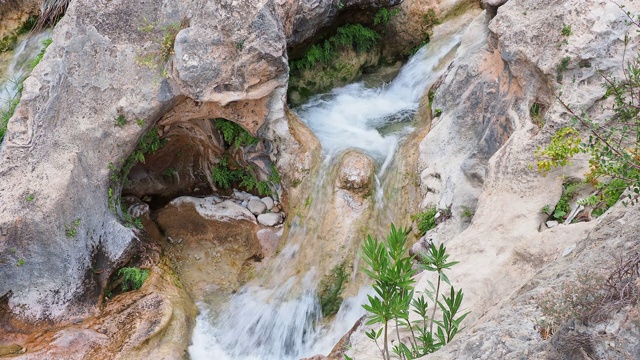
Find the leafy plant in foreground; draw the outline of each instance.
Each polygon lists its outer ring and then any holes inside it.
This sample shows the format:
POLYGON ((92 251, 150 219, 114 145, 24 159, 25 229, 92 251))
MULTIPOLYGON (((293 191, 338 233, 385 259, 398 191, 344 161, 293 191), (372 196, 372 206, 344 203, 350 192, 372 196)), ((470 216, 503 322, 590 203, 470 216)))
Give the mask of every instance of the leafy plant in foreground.
POLYGON ((419 265, 426 271, 435 272, 437 276, 436 285, 431 284, 432 291, 427 291, 427 296, 433 303, 430 316, 428 303, 423 294, 414 299, 414 276, 416 272, 413 268, 414 256, 408 256, 407 229, 402 228, 396 229, 393 223, 385 244, 369 235, 361 247, 361 257, 368 267, 362 267, 363 272, 374 280, 375 295, 368 295, 368 304, 362 305, 369 314, 367 325, 382 324, 381 328, 377 330, 373 329, 366 334, 378 347, 384 360, 391 360, 389 333, 392 326, 398 341, 391 350, 402 359, 413 359, 434 352, 453 339, 460 329, 460 325, 468 313, 459 314, 463 298, 462 289, 456 292, 443 272, 458 263, 449 261, 443 244, 439 248, 432 244, 428 254, 423 254, 423 263, 419 265), (408 343, 401 342, 400 329, 410 331, 408 343), (443 294, 440 300, 442 281, 450 285, 449 296, 443 294), (418 320, 410 321, 410 310, 418 316, 418 320), (441 315, 436 319, 436 313, 439 308, 441 315))

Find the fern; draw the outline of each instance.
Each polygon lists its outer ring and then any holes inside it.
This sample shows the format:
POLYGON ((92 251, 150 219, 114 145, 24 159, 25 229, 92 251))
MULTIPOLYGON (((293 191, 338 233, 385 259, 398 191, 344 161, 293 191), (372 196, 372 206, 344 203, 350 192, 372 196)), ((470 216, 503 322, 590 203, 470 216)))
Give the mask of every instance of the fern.
POLYGON ((136 290, 140 288, 149 276, 149 271, 138 268, 132 267, 121 268, 118 272, 118 275, 123 276, 121 286, 123 292, 130 290, 136 290))
POLYGON ((251 145, 256 144, 260 141, 251 135, 243 128, 239 125, 226 119, 218 118, 215 121, 215 128, 220 131, 226 144, 230 147, 233 143, 237 149, 238 147, 251 145))

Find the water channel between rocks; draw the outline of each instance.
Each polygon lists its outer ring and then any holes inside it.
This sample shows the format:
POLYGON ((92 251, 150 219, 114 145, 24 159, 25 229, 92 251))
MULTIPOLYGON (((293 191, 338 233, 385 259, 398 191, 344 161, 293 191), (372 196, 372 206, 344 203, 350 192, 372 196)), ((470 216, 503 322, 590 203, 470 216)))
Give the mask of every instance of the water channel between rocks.
POLYGON ((417 52, 401 70, 394 80, 376 87, 368 87, 363 83, 355 83, 312 98, 305 104, 295 110, 304 123, 314 132, 322 144, 324 161, 315 175, 308 199, 308 212, 292 217, 280 252, 265 265, 259 273, 223 305, 204 302, 199 304, 200 314, 197 318, 189 353, 193 360, 214 359, 218 360, 237 359, 281 360, 308 357, 318 354, 328 354, 338 341, 365 312, 360 305, 366 302, 368 287, 359 284, 355 277, 358 267, 356 252, 360 241, 367 232, 376 233, 390 224, 385 221, 399 221, 391 206, 386 206, 385 202, 396 189, 394 157, 402 141, 415 129, 412 125, 421 98, 426 90, 444 71, 460 41, 459 32, 431 43, 417 52), (349 203, 351 213, 343 214, 338 206, 336 211, 334 186, 337 164, 342 154, 349 149, 356 149, 375 160, 375 193, 360 202, 349 203), (352 283, 356 283, 356 290, 344 301, 332 321, 324 320, 316 290, 321 276, 340 263, 345 264, 352 283), (335 235, 346 233, 350 234, 346 240, 335 235), (325 218, 328 213, 334 213, 332 218, 325 218))

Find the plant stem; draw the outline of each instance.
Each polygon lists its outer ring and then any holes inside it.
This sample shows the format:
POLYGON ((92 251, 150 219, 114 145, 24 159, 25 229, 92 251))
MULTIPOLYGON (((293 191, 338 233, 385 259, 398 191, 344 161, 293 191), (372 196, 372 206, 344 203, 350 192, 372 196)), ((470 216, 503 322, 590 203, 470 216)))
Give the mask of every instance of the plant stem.
POLYGON ((433 333, 433 327, 435 318, 435 314, 437 307, 438 302, 439 292, 441 281, 441 273, 442 272, 438 271, 438 275, 436 291, 434 299, 434 307, 432 313, 430 327, 430 333, 433 333))
POLYGON ((385 360, 390 360, 390 358, 388 346, 388 321, 389 320, 385 321, 384 330, 384 349, 385 353, 384 355, 386 356, 385 360))
MULTIPOLYGON (((398 319, 396 315, 395 320, 395 327, 398 340, 398 344, 401 342, 400 337, 398 325, 398 319)), ((400 352, 400 357, 401 359, 405 359, 404 353, 402 352, 400 352)), ((399 344, 398 347, 398 349, 401 349, 399 344)))

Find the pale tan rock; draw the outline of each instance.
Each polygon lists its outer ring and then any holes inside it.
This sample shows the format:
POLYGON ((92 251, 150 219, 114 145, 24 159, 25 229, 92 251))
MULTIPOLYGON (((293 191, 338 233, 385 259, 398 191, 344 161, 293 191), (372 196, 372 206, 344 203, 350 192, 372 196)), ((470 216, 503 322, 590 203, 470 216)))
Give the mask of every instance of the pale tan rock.
POLYGON ((372 191, 373 182, 373 178, 375 170, 375 163, 371 158, 360 152, 351 150, 344 154, 339 161, 339 166, 336 178, 336 185, 338 188, 353 192, 355 194, 363 195, 372 191))

